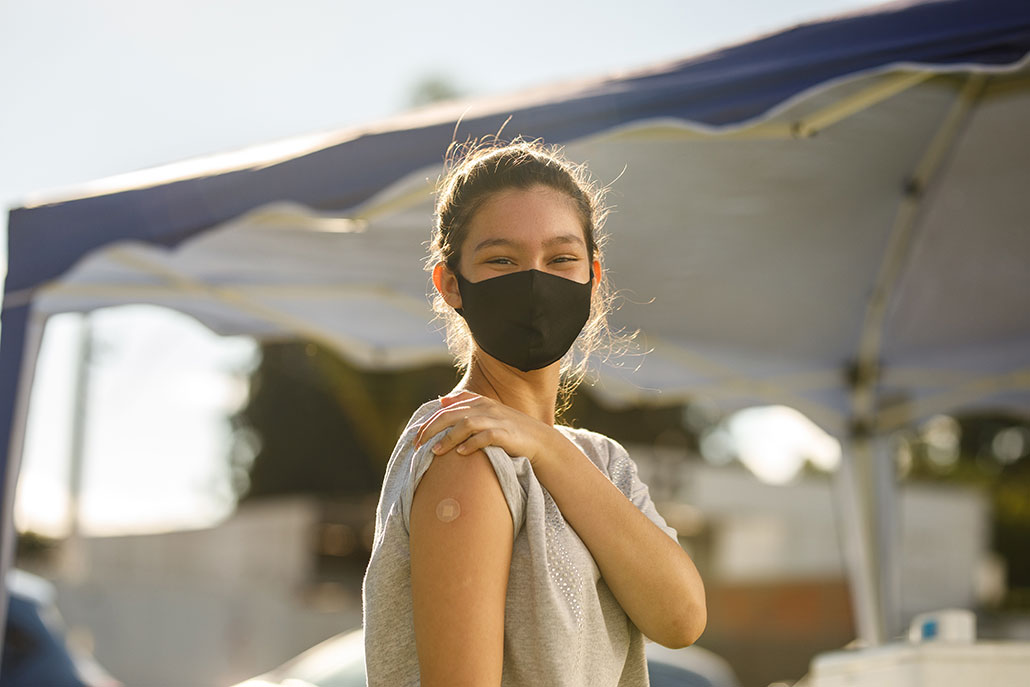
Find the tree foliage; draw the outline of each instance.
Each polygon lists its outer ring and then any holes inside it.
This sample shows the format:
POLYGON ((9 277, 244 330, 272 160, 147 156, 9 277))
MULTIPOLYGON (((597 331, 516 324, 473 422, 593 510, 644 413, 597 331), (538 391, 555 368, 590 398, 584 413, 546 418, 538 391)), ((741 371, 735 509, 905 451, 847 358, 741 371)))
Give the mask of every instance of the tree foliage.
POLYGON ((1006 560, 1009 592, 1006 602, 1009 606, 1030 607, 1030 418, 1001 412, 984 412, 934 418, 908 438, 902 468, 909 479, 974 485, 983 489, 988 496, 992 512, 992 548, 1006 560))
POLYGON ((378 492, 386 464, 399 433, 416 408, 430 398, 446 393, 455 383, 455 369, 444 365, 404 372, 368 372, 357 369, 333 351, 313 342, 286 341, 262 344, 261 361, 252 374, 248 400, 233 418, 234 449, 231 453, 234 488, 242 500, 298 493, 339 496, 378 492))

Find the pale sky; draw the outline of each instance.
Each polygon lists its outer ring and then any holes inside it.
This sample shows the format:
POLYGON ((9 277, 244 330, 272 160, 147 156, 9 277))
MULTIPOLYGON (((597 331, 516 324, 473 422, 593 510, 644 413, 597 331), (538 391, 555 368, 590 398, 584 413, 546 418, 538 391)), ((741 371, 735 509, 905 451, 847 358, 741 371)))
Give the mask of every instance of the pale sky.
MULTIPOLYGON (((371 121, 405 110, 413 85, 426 75, 446 75, 465 95, 488 95, 575 78, 600 76, 695 54, 816 18, 878 4, 867 0, 742 0, 725 4, 684 0, 596 0, 590 3, 531 0, 501 5, 470 0, 429 3, 360 3, 343 0, 184 0, 162 3, 133 0, 0 0, 0 204, 7 207, 34 193, 196 156, 371 121)), ((119 522, 146 528, 159 521, 194 524, 224 515, 224 413, 238 395, 237 371, 245 368, 254 348, 247 340, 222 340, 185 318, 139 308, 98 318, 95 335, 109 344, 93 366, 94 384, 82 520, 87 531, 116 531, 119 522)), ((74 366, 75 319, 70 316, 49 331, 38 374, 19 498, 22 525, 33 508, 38 522, 61 520, 66 479, 67 420, 74 366)), ((0 273, 6 273, 6 239, 0 252, 0 273)), ((6 234, 6 214, 2 215, 0 233, 6 234)))

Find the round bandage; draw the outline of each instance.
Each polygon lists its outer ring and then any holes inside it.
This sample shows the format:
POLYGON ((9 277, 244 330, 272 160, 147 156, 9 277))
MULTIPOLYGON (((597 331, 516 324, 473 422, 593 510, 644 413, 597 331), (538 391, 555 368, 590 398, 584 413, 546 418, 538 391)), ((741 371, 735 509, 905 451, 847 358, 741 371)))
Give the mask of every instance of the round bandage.
POLYGON ((454 498, 445 498, 439 502, 436 508, 436 513, 437 517, 441 522, 448 523, 453 521, 459 517, 461 509, 459 504, 454 498))

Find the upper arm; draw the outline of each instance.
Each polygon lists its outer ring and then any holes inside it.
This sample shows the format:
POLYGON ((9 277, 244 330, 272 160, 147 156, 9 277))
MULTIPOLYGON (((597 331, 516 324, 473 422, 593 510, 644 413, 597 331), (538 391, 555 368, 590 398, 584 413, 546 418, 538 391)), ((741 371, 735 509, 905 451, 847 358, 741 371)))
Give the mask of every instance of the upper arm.
POLYGON ((512 518, 493 467, 482 450, 467 457, 451 452, 435 458, 419 482, 412 500, 410 522, 411 576, 416 644, 423 686, 500 684, 503 653, 504 611, 513 537, 512 518), (437 517, 437 507, 443 499, 454 499, 460 507, 460 515, 449 523, 437 517))

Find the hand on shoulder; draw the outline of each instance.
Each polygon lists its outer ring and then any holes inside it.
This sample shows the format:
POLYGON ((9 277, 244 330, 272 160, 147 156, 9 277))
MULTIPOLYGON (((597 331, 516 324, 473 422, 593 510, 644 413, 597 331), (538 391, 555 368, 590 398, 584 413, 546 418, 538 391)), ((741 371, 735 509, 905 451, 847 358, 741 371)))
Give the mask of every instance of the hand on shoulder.
POLYGON ((442 407, 421 426, 416 439, 416 449, 425 441, 446 429, 451 428, 450 432, 433 445, 432 451, 439 456, 453 451, 463 455, 469 455, 488 446, 500 447, 513 457, 524 456, 533 464, 559 441, 566 441, 553 427, 495 400, 467 391, 463 391, 442 398, 442 407))

